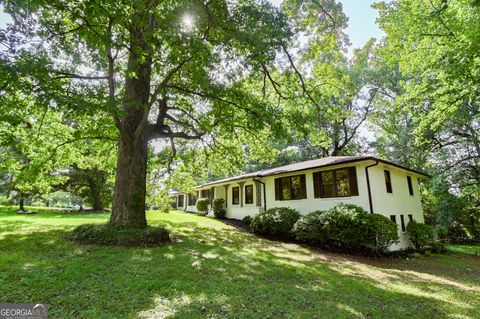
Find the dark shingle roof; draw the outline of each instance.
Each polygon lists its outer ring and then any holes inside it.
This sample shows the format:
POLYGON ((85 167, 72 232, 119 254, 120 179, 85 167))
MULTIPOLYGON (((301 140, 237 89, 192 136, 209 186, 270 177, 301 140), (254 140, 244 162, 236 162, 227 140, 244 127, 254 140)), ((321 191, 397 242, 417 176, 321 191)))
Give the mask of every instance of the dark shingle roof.
POLYGON ((217 184, 234 180, 249 178, 269 176, 298 171, 311 169, 347 163, 371 160, 377 161, 416 173, 425 176, 429 176, 423 173, 393 163, 370 156, 330 156, 287 165, 265 170, 242 174, 219 180, 207 183, 197 186, 197 188, 217 184))

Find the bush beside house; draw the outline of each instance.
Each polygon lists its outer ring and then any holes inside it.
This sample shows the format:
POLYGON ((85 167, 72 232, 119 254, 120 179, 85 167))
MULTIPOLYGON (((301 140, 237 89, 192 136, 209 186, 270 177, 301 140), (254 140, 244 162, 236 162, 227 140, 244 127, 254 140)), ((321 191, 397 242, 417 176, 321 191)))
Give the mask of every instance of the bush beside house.
POLYGON ((307 215, 300 218, 293 227, 293 231, 297 240, 311 244, 317 244, 351 249, 362 248, 366 248, 377 253, 384 251, 387 247, 397 242, 398 240, 397 226, 386 217, 382 215, 374 214, 369 214, 359 206, 341 204, 325 211, 315 211, 307 215))
POLYGON ((198 211, 199 212, 206 215, 207 214, 209 209, 210 201, 208 198, 199 198, 196 203, 196 207, 198 211))
POLYGON ((251 228, 254 233, 262 235, 271 237, 284 238, 288 238, 292 237, 292 230, 293 226, 297 221, 300 217, 300 213, 294 209, 283 207, 278 208, 271 208, 264 212, 257 215, 252 219, 251 224, 251 228))
POLYGON ((221 198, 217 198, 213 200, 212 205, 212 209, 216 218, 224 218, 226 214, 226 211, 224 206, 225 202, 225 200, 221 198))
POLYGON ((411 221, 407 226, 407 232, 409 236, 410 240, 414 246, 416 250, 423 250, 427 247, 430 247, 435 244, 435 240, 433 228, 429 225, 424 224, 415 222, 416 221, 411 221))
POLYGON ((250 215, 245 216, 242 220, 249 228, 251 225, 251 223, 253 219, 250 215))
POLYGON ((315 244, 325 244, 327 240, 327 234, 325 233, 323 228, 324 224, 324 220, 323 215, 326 211, 314 211, 307 215, 302 217, 294 224, 293 231, 297 240, 303 242, 315 244))
POLYGON ((398 242, 399 238, 398 234, 397 225, 385 216, 377 214, 368 214, 363 216, 364 224, 365 235, 363 245, 377 253, 380 253, 384 251, 390 246, 398 242))

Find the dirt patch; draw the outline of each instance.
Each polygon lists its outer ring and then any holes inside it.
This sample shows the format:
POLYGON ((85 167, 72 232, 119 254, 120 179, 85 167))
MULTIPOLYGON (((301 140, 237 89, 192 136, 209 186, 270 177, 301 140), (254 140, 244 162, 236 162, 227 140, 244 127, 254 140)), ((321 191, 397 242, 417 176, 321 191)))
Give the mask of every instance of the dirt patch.
POLYGON ((251 229, 249 224, 241 220, 225 218, 221 218, 223 219, 218 219, 228 225, 233 227, 241 231, 252 233, 251 229))

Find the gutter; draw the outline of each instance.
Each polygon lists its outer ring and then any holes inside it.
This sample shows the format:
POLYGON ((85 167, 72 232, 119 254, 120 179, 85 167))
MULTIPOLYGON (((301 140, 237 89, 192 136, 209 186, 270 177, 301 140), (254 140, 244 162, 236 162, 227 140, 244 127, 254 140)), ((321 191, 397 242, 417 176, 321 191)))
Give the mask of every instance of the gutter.
POLYGON ((375 161, 375 163, 371 165, 365 167, 366 178, 369 202, 370 213, 373 214, 373 206, 371 190, 369 177, 369 173, 368 168, 375 166, 376 166, 379 164, 379 160, 378 159, 374 159, 375 161))
POLYGON ((263 182, 254 178, 253 177, 253 181, 259 182, 259 183, 263 185, 263 197, 264 211, 268 210, 267 209, 266 202, 266 184, 263 182))

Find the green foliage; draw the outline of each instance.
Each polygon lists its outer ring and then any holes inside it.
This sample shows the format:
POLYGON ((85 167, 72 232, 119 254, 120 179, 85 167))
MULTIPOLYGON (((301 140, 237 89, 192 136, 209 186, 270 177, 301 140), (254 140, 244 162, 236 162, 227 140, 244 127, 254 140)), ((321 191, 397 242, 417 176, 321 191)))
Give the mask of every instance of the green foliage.
POLYGON ((196 203, 196 207, 199 213, 207 214, 209 209, 210 201, 208 198, 199 198, 196 203))
POLYGON ((450 241, 467 241, 480 237, 480 149, 479 120, 480 113, 478 77, 471 75, 480 73, 480 51, 478 45, 480 41, 480 14, 477 1, 452 0, 446 1, 412 0, 378 2, 374 5, 380 13, 378 21, 387 36, 376 49, 375 68, 380 76, 372 79, 379 90, 383 105, 371 118, 380 128, 376 145, 377 152, 384 157, 409 166, 427 170, 434 177, 425 186, 424 210, 427 214, 425 221, 433 226, 439 225, 449 228, 450 241))
POLYGON ((427 247, 430 247, 435 241, 433 228, 431 226, 413 221, 410 221, 407 226, 407 232, 410 240, 414 246, 418 250, 423 250, 427 247))
POLYGON ((248 225, 250 228, 253 218, 249 215, 245 216, 243 219, 242 217, 242 221, 248 225))
POLYGON ((323 223, 324 224, 323 229, 326 234, 326 237, 329 242, 340 247, 353 248, 358 248, 365 240, 364 236, 366 235, 364 231, 359 231, 359 228, 364 226, 362 216, 368 214, 364 209, 355 205, 340 204, 328 210, 322 215, 323 223))
POLYGON ((254 232, 261 235, 274 237, 279 238, 288 238, 292 236, 292 229, 294 225, 300 217, 300 213, 294 209, 289 208, 285 207, 281 207, 277 208, 272 208, 255 216, 251 222, 251 227, 254 232))
POLYGON ((376 253, 380 253, 386 250, 390 246, 398 242, 399 238, 398 232, 397 225, 391 221, 388 217, 378 214, 368 214, 366 215, 360 215, 364 226, 358 231, 364 232, 364 237, 362 245, 371 249, 376 253))
POLYGON ((398 234, 396 225, 383 215, 375 214, 368 214, 363 208, 353 205, 340 204, 326 211, 315 211, 299 219, 296 223, 293 228, 297 240, 309 243, 324 245, 332 244, 339 247, 350 248, 367 248, 377 253, 383 252, 388 247, 398 241, 398 234))
POLYGON ((218 218, 224 218, 226 213, 225 206, 224 208, 225 200, 221 198, 215 198, 212 202, 212 209, 215 217, 218 218))
POLYGON ((313 243, 325 244, 327 240, 328 235, 324 229, 324 222, 325 220, 322 215, 326 212, 323 211, 314 211, 305 216, 302 216, 294 225, 293 229, 296 239, 302 242, 313 243))
POLYGON ((108 224, 84 224, 77 227, 65 236, 66 238, 84 244, 106 245, 113 246, 136 247, 151 247, 161 245, 170 242, 169 233, 165 228, 148 226, 148 227, 144 229, 125 227, 116 226, 108 224))

